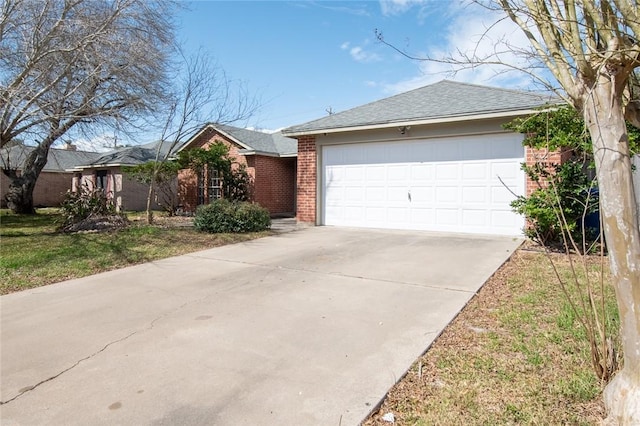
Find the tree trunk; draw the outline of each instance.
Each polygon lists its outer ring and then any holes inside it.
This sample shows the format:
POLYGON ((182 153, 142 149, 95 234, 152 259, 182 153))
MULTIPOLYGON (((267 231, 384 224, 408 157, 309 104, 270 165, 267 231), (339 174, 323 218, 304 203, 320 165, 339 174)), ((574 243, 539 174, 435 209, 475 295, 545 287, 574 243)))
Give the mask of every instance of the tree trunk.
POLYGON ((632 169, 622 103, 622 87, 617 85, 614 77, 601 74, 598 81, 589 88, 584 99, 583 112, 592 140, 600 194, 600 206, 604 232, 608 250, 612 279, 615 289, 621 324, 620 333, 625 365, 606 387, 603 395, 608 414, 606 422, 610 424, 633 425, 640 424, 640 232, 633 183, 632 169))
POLYGON ((33 193, 38 178, 42 170, 47 162, 47 158, 50 145, 40 144, 33 149, 27 156, 23 164, 20 176, 15 175, 9 176, 10 182, 6 198, 8 208, 14 213, 19 214, 35 214, 33 199, 33 193))
POLYGON ((153 191, 153 180, 155 177, 155 172, 152 177, 152 181, 149 185, 146 203, 146 216, 147 224, 149 225, 153 224, 153 213, 151 207, 154 189, 153 191))

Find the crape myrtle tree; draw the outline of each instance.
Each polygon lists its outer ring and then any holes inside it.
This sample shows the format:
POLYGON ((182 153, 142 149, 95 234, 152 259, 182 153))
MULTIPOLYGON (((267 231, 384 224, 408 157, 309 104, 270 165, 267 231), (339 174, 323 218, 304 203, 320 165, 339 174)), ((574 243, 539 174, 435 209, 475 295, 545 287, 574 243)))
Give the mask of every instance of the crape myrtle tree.
POLYGON ((609 413, 608 422, 622 424, 640 424, 640 228, 633 184, 633 172, 629 146, 629 139, 625 118, 635 126, 640 127, 640 116, 637 98, 637 82, 634 77, 634 70, 640 66, 640 13, 636 2, 631 0, 499 0, 488 5, 500 7, 523 31, 532 47, 531 53, 545 65, 559 83, 568 102, 581 112, 590 135, 599 187, 602 224, 608 249, 612 278, 616 293, 620 316, 624 366, 607 386, 604 393, 605 404, 609 413))
MULTIPOLYGON (((552 88, 582 115, 590 136, 599 189, 602 224, 608 250, 611 273, 619 310, 624 366, 604 389, 604 399, 608 414, 607 421, 613 424, 640 424, 640 231, 632 177, 633 172, 629 148, 629 138, 625 120, 640 128, 640 106, 638 95, 640 88, 635 73, 640 64, 640 15, 637 0, 471 0, 472 4, 498 13, 500 17, 516 24, 528 42, 525 48, 518 47, 509 38, 493 39, 494 47, 490 52, 479 48, 470 53, 457 51, 446 58, 419 58, 448 64, 459 70, 489 64, 525 71, 552 88), (517 56, 520 62, 505 60, 517 56)), ((490 34, 493 26, 488 26, 481 42, 491 42, 490 34)), ((378 39, 386 43, 379 31, 378 39)))
POLYGON ((174 51, 175 31, 171 19, 174 3, 169 0, 3 0, 0 4, 0 131, 0 149, 21 138, 35 147, 19 166, 21 174, 14 168, 2 170, 10 181, 7 197, 8 208, 17 213, 34 213, 33 190, 39 175, 46 163, 50 147, 67 133, 104 125, 123 125, 148 114, 166 99, 170 59, 174 51))

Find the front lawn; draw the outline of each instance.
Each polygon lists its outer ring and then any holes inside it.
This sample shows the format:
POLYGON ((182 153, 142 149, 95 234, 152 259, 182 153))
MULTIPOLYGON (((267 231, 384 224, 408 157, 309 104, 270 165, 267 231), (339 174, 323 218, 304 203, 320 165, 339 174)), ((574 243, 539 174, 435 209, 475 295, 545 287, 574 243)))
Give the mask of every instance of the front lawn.
MULTIPOLYGON (((478 294, 434 343, 427 353, 415 362, 405 377, 394 386, 379 410, 366 420, 365 425, 391 425, 381 417, 395 417, 395 425, 489 425, 520 424, 559 425, 598 424, 604 415, 600 384, 592 370, 585 334, 562 293, 547 259, 543 254, 519 250, 487 283, 478 294)), ((559 265, 560 274, 566 278, 571 272, 565 255, 553 255, 559 265)), ((607 285, 607 308, 617 322, 615 298, 611 287, 607 285)), ((600 259, 595 256, 588 260, 597 273, 600 259)))
POLYGON ((0 210, 0 295, 75 278, 145 262, 262 237, 270 234, 269 231, 244 234, 210 234, 197 232, 191 226, 170 226, 168 218, 159 218, 160 226, 149 226, 136 221, 128 228, 113 232, 62 234, 55 231, 60 218, 56 209, 45 209, 39 211, 37 215, 14 215, 5 210, 0 210))

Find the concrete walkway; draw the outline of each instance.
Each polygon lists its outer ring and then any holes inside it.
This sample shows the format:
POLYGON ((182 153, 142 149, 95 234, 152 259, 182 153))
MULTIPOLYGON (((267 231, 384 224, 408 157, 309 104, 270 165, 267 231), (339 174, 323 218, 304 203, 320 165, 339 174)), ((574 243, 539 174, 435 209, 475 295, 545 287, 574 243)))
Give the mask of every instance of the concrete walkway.
POLYGON ((116 425, 356 425, 363 419, 489 277, 521 243, 516 239, 407 232, 343 229, 319 226, 96 275, 1 297, 1 425, 116 425))

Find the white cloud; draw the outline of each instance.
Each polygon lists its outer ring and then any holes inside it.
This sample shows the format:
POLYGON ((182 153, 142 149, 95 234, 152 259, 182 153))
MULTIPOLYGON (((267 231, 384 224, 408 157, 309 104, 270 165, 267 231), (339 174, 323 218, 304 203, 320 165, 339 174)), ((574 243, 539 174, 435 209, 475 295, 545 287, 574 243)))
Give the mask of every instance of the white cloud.
POLYGON ((386 16, 403 14, 413 7, 417 5, 424 5, 428 0, 380 0, 379 2, 382 14, 386 16))
POLYGON ((534 88, 532 76, 516 69, 524 69, 531 72, 535 71, 528 59, 518 53, 529 49, 529 42, 519 28, 512 22, 492 12, 476 7, 460 8, 455 6, 453 19, 450 21, 442 42, 439 46, 431 46, 417 56, 431 58, 437 60, 418 62, 419 75, 391 84, 385 84, 386 93, 399 93, 439 81, 445 78, 463 82, 518 89, 534 88), (489 60, 496 64, 472 66, 468 63, 464 65, 465 58, 474 58, 479 62, 489 60), (451 58, 460 64, 452 64, 445 59, 451 58), (444 61, 436 61, 444 58, 444 61))
MULTIPOLYGON (((340 49, 343 50, 348 51, 350 55, 355 61, 364 63, 377 62, 382 60, 382 57, 377 53, 366 50, 361 46, 355 46, 351 47, 351 42, 346 41, 340 45, 340 49)), ((370 44, 370 40, 365 40, 363 44, 365 46, 370 44)))
POLYGON ((79 138, 67 139, 56 144, 56 148, 63 148, 66 143, 70 143, 75 146, 78 151, 101 152, 107 152, 113 150, 116 143, 121 144, 120 142, 114 139, 113 135, 108 135, 104 134, 93 137, 89 139, 80 137, 79 138))
POLYGON ((355 60, 359 62, 376 62, 381 60, 382 58, 376 53, 365 51, 361 46, 355 46, 349 50, 351 57, 355 60))

